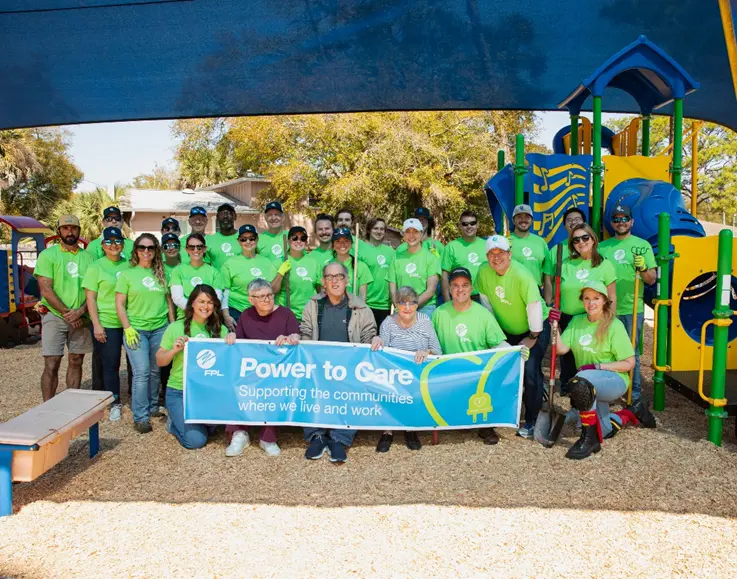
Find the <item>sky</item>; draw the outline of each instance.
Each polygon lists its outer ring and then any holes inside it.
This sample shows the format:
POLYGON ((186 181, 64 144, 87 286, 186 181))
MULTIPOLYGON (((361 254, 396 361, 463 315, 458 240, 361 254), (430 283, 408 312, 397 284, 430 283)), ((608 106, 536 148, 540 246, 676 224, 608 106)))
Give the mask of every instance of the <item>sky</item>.
MULTIPOLYGON (((171 121, 142 121, 138 122, 105 123, 81 125, 73 125, 66 127, 73 133, 71 152, 74 161, 84 174, 84 180, 77 189, 84 192, 93 189, 97 186, 109 187, 117 183, 128 184, 139 174, 150 172, 156 165, 173 167, 173 149, 174 143, 170 131, 171 121)), ((538 113, 542 122, 537 142, 552 147, 553 136, 565 124, 569 122, 567 113, 561 112, 538 113)), ((619 115, 603 115, 604 124, 609 119, 619 115)))

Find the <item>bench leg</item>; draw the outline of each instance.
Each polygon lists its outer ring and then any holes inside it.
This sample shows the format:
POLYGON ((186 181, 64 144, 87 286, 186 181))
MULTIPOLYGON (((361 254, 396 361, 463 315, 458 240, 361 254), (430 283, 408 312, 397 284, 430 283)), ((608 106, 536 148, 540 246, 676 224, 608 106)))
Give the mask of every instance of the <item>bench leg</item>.
POLYGON ((0 517, 12 515, 12 463, 13 451, 0 449, 0 517))
POLYGON ((434 445, 438 445, 439 441, 439 433, 437 430, 433 430, 432 435, 432 444, 434 445))
POLYGON ((90 459, 94 458, 98 454, 99 450, 99 425, 100 424, 96 423, 89 427, 89 449, 90 459))

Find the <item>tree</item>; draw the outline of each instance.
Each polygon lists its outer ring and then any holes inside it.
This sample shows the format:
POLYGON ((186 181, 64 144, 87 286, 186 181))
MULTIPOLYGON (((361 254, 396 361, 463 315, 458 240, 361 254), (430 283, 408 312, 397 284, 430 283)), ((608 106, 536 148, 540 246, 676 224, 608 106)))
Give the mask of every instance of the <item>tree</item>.
POLYGON ((205 187, 235 178, 237 174, 229 153, 227 139, 222 138, 227 122, 223 119, 193 119, 176 121, 172 126, 172 136, 179 141, 175 154, 175 159, 178 165, 182 183, 185 187, 196 188, 205 187))
POLYGON ((134 178, 131 185, 132 188, 143 189, 174 190, 181 189, 181 181, 177 171, 172 169, 155 164, 151 173, 139 175, 134 178))
POLYGON ((99 237, 102 231, 101 215, 104 209, 117 203, 125 192, 125 188, 117 183, 114 188, 114 198, 110 197, 106 188, 98 187, 92 191, 76 193, 69 199, 58 204, 45 221, 53 230, 60 215, 71 214, 79 217, 82 236, 89 240, 99 237))

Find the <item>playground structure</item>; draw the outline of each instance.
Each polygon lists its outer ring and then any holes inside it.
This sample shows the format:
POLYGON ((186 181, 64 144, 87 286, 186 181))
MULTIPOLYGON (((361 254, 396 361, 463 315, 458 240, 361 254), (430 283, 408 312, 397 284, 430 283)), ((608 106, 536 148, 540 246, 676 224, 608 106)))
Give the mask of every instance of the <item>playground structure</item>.
POLYGON ((737 243, 730 230, 722 230, 718 237, 707 237, 696 216, 697 138, 700 122, 691 125, 693 185, 691 211, 686 210, 681 192, 684 98, 700 85, 660 48, 642 36, 610 58, 558 105, 570 113, 570 126, 563 127, 553 138, 553 155, 525 155, 523 135, 517 135, 514 164, 505 164, 503 150, 498 155, 499 171, 486 185, 487 196, 498 233, 511 223, 513 206, 528 202, 534 212, 534 230, 552 246, 566 238, 560 217, 569 206, 582 209, 601 239, 612 235, 610 217, 617 204, 630 206, 634 220, 632 233, 651 244, 658 266, 657 285, 645 288, 645 300, 654 310, 654 410, 665 410, 665 384, 706 408, 709 441, 721 446, 724 417, 737 414, 737 324, 732 324, 737 311, 737 243), (635 99, 641 115, 619 134, 602 125, 602 97, 608 86, 625 92, 635 99), (650 156, 650 122, 653 111, 672 103, 672 144, 660 155, 650 156), (579 114, 589 96, 593 99, 593 123, 579 114), (611 153, 602 161, 602 148, 611 153))

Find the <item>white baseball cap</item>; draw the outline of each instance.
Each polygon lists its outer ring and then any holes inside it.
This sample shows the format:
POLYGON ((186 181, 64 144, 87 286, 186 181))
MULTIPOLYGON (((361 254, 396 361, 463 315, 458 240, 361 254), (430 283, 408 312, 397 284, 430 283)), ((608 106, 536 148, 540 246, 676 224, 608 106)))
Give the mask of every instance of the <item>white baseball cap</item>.
POLYGON ((509 240, 505 237, 501 235, 494 235, 487 238, 486 243, 486 251, 487 253, 493 249, 500 249, 506 251, 510 251, 510 245, 509 240))
POLYGON ((409 218, 404 221, 402 229, 403 234, 409 229, 415 229, 420 232, 423 232, 423 227, 419 219, 415 218, 409 218))
POLYGON ((513 211, 513 218, 518 215, 521 214, 526 214, 532 216, 534 215, 530 206, 526 204, 520 204, 515 207, 513 211))

